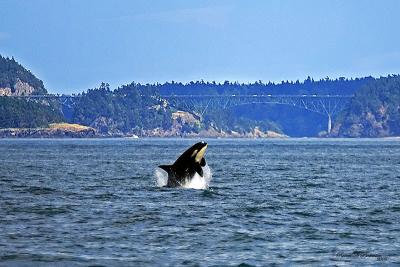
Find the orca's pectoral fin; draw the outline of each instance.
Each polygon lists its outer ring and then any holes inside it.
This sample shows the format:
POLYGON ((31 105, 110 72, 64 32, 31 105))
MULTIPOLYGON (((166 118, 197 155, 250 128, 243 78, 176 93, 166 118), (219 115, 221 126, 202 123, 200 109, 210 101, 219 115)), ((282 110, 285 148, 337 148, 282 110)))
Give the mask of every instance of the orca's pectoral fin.
POLYGON ((159 165, 158 167, 166 171, 168 174, 169 176, 172 172, 172 165, 159 165))
POLYGON ((204 157, 203 157, 200 162, 200 166, 203 167, 206 165, 206 162, 204 157))
POLYGON ((196 166, 195 172, 196 171, 202 178, 203 176, 203 171, 200 165, 201 164, 197 165, 196 166))

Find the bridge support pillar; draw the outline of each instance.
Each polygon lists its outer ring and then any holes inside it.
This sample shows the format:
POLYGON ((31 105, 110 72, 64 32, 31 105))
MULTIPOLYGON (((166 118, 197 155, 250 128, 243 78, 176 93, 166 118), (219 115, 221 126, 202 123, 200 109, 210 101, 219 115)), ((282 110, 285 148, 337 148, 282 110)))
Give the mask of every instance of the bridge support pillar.
POLYGON ((331 133, 332 125, 332 121, 331 116, 332 115, 328 114, 328 124, 327 133, 330 134, 331 133))

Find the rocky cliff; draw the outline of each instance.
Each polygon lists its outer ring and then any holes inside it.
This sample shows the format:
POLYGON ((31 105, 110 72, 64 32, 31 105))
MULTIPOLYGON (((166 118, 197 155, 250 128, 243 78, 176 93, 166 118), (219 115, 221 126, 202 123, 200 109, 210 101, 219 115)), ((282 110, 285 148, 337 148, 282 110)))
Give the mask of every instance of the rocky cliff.
POLYGON ((30 85, 26 82, 22 82, 18 77, 17 80, 15 83, 12 87, 12 88, 7 87, 3 88, 0 88, 0 96, 27 96, 32 94, 35 92, 35 88, 30 85))
POLYGON ((32 73, 17 62, 16 62, 14 58, 5 58, 0 55, 0 96, 24 96, 34 94, 46 94, 47 92, 43 84, 43 82, 36 77, 32 73))

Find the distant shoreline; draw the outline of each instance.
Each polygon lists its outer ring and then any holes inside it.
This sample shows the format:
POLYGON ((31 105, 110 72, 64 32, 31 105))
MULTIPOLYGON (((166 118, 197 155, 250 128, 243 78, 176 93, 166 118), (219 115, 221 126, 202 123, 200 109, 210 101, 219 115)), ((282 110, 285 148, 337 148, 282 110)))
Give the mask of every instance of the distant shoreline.
POLYGON ((116 139, 135 140, 152 139, 156 140, 165 139, 180 139, 184 140, 197 139, 228 140, 232 139, 239 140, 339 140, 377 140, 396 141, 400 141, 400 136, 376 137, 332 137, 320 136, 298 137, 283 136, 281 137, 267 137, 233 136, 216 136, 198 135, 154 136, 118 135, 109 135, 97 134, 94 132, 82 132, 62 131, 58 130, 54 131, 50 131, 46 128, 7 128, 3 129, 0 129, 0 140, 23 140, 34 139, 38 140, 75 139, 116 139))
POLYGON ((215 129, 203 130, 197 133, 181 133, 174 131, 163 130, 158 128, 156 129, 144 131, 139 135, 132 133, 124 133, 120 132, 112 133, 100 133, 94 128, 77 124, 61 123, 52 123, 48 127, 36 128, 0 128, 0 139, 118 139, 116 138, 125 139, 197 139, 201 138, 214 139, 294 139, 302 140, 315 139, 321 140, 328 139, 347 139, 351 140, 358 139, 367 139, 372 140, 376 139, 389 140, 400 140, 400 136, 374 137, 349 137, 327 136, 292 137, 271 131, 262 132, 257 128, 250 132, 239 133, 232 131, 228 132, 222 131, 216 131, 215 129))
MULTIPOLYGON (((91 134, 71 132, 64 132, 58 131, 55 133, 50 133, 45 130, 37 130, 25 129, 21 130, 0 129, 0 139, 196 139, 200 138, 219 139, 291 139, 292 137, 285 136, 279 137, 252 137, 244 135, 242 136, 234 136, 230 135, 226 136, 200 135, 180 135, 154 136, 150 135, 146 136, 118 135, 120 134, 113 135, 91 134)), ((315 138, 313 137, 299 137, 302 138, 315 138)), ((317 138, 322 138, 320 137, 314 137, 317 138)))

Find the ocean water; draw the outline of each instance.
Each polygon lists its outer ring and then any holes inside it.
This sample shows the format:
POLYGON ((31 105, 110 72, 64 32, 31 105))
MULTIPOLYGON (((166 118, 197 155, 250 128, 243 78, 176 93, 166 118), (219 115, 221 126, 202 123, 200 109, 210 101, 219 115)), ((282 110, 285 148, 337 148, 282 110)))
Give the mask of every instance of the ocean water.
POLYGON ((271 264, 286 265, 391 265, 400 263, 400 140, 295 139, 281 140, 227 140, 223 139, 205 140, 210 143, 205 156, 210 168, 208 189, 174 188, 161 188, 156 165, 172 163, 185 149, 199 140, 181 139, 109 139, 21 140, 2 139, 0 145, 0 266, 201 266, 262 266, 271 264))

